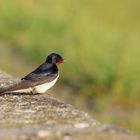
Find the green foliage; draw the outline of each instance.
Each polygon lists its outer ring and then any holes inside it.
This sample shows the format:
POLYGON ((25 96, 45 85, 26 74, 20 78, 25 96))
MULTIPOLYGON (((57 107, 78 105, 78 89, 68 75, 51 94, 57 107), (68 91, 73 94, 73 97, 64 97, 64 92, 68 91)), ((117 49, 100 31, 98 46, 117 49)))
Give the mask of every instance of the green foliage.
POLYGON ((0 41, 8 43, 13 51, 21 57, 39 64, 49 52, 57 52, 63 55, 66 60, 62 70, 63 75, 61 79, 61 84, 72 88, 76 94, 77 99, 84 97, 87 102, 91 102, 91 107, 94 103, 94 109, 100 111, 107 106, 114 102, 118 102, 119 105, 121 99, 125 103, 120 105, 124 106, 127 101, 128 108, 139 103, 140 94, 140 67, 139 63, 140 59, 140 43, 139 39, 140 35, 140 19, 139 15, 140 11, 140 1, 138 0, 131 1, 131 0, 116 1, 106 0, 108 1, 98 0, 63 0, 57 1, 41 0, 33 1, 35 0, 23 1, 16 0, 12 1, 7 0, 3 1, 0 1, 0 41))

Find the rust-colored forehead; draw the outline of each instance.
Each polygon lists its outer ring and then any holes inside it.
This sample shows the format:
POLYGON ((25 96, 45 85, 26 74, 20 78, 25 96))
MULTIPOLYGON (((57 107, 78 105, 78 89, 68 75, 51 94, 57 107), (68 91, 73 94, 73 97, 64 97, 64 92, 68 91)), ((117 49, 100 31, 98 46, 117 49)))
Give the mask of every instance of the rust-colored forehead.
POLYGON ((58 66, 63 63, 64 63, 63 59, 60 61, 56 62, 57 67, 58 66))

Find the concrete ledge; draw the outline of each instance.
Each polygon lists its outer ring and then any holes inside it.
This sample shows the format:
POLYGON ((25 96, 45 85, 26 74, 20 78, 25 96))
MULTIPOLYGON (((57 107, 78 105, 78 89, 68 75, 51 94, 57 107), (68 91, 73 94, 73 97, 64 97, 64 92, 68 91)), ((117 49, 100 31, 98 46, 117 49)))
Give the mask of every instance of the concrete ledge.
MULTIPOLYGON (((24 140, 28 139, 33 140, 63 140, 61 139, 68 140, 98 140, 136 140, 140 139, 139 137, 135 135, 128 131, 109 125, 103 125, 98 122, 92 118, 86 113, 78 110, 74 108, 74 107, 59 100, 44 94, 45 95, 8 95, 0 96, 0 139, 5 140, 24 140)), ((0 89, 2 90, 18 82, 19 80, 14 78, 6 73, 0 71, 0 89)))

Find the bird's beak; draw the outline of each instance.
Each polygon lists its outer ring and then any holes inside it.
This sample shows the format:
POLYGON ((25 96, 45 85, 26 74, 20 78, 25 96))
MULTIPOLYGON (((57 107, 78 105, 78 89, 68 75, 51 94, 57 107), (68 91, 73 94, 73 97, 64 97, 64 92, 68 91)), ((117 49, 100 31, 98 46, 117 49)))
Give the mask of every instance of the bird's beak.
POLYGON ((64 63, 64 60, 61 60, 60 63, 64 63))
POLYGON ((62 60, 56 63, 57 67, 58 66, 63 63, 64 63, 64 60, 62 60))

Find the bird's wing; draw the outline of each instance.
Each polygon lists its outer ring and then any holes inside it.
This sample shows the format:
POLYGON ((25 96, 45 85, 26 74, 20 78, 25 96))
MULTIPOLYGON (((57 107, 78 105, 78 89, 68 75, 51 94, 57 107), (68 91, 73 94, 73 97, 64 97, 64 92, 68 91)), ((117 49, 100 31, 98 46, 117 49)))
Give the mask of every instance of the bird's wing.
POLYGON ((9 91, 13 91, 23 89, 27 89, 31 87, 33 87, 38 83, 34 82, 33 82, 29 80, 21 80, 20 82, 14 85, 13 85, 4 91, 4 92, 7 91, 5 92, 9 91))
POLYGON ((40 77, 39 76, 37 81, 37 79, 33 81, 34 80, 22 80, 18 83, 10 87, 4 91, 2 92, 8 91, 12 91, 16 90, 25 89, 31 88, 44 83, 52 81, 59 75, 57 74, 50 74, 46 76, 42 75, 40 77))
POLYGON ((32 72, 28 74, 28 75, 21 79, 21 80, 18 84, 14 85, 6 90, 10 91, 22 89, 25 89, 33 87, 44 83, 53 81, 58 75, 58 70, 53 67, 54 66, 48 66, 50 65, 44 66, 47 64, 43 64, 41 65, 36 69, 32 72))
POLYGON ((57 68, 52 65, 53 64, 44 63, 41 65, 36 69, 32 72, 27 75, 20 80, 31 80, 33 82, 43 81, 46 80, 44 81, 49 82, 56 78, 58 74, 58 72, 57 68))

